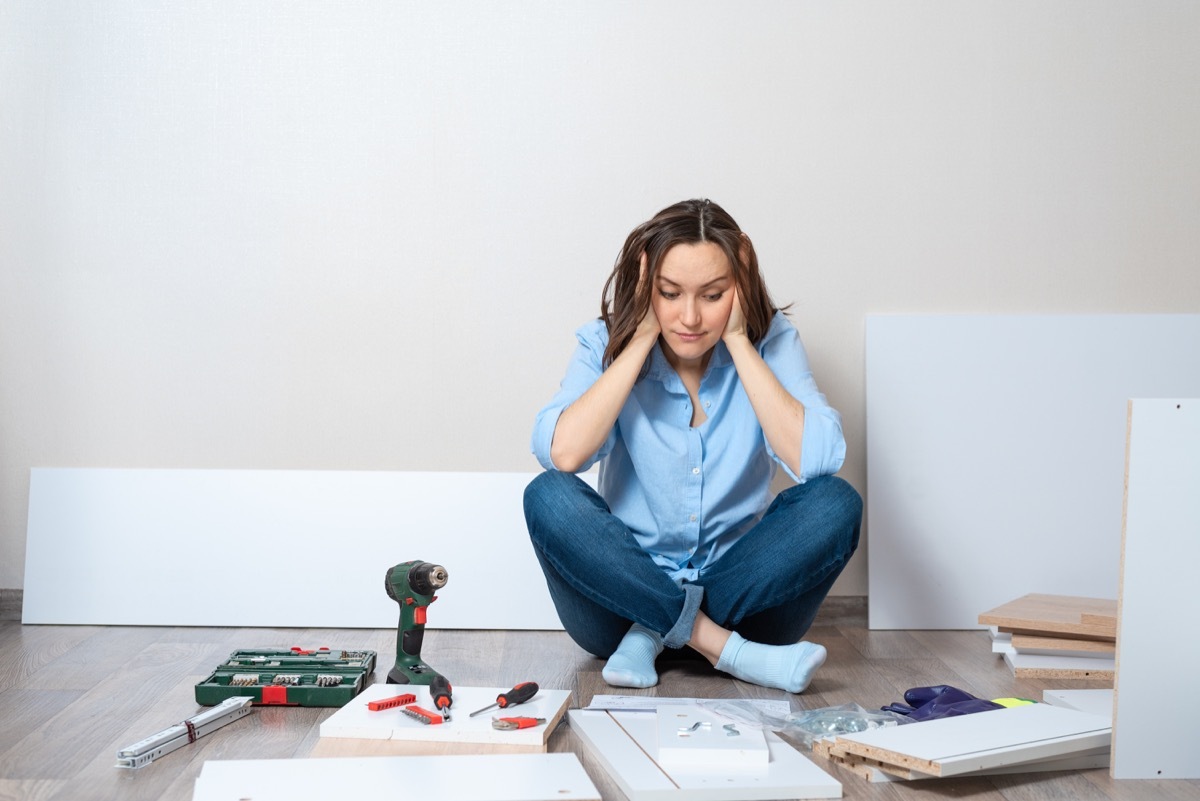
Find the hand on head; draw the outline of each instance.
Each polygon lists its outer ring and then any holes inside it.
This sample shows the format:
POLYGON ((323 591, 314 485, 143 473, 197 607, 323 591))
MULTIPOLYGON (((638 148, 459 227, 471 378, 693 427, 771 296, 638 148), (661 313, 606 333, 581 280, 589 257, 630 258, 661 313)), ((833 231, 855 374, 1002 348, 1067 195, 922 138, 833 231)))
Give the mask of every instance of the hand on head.
POLYGON ((745 311, 738 293, 736 283, 734 283, 729 290, 733 297, 733 301, 729 317, 722 335, 722 338, 727 341, 732 336, 745 335, 746 318, 745 311))
MULTIPOLYGON (((653 303, 648 301, 645 314, 639 324, 635 336, 653 336, 656 340, 661 331, 661 325, 655 313, 653 303)), ((647 270, 647 257, 644 251, 640 255, 638 288, 634 298, 639 298, 644 295, 649 298, 654 289, 646 286, 648 281, 647 270)))

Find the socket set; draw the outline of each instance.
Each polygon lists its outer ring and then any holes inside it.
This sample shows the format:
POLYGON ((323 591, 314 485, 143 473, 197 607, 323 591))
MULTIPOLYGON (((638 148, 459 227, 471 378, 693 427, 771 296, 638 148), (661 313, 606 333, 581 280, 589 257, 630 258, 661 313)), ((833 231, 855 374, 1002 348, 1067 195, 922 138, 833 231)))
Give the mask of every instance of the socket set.
POLYGON ((196 701, 202 705, 213 706, 235 697, 250 697, 255 705, 285 705, 315 707, 341 707, 363 690, 375 668, 376 652, 367 650, 346 650, 323 648, 311 650, 293 648, 289 650, 255 649, 234 651, 209 677, 195 686, 196 701))

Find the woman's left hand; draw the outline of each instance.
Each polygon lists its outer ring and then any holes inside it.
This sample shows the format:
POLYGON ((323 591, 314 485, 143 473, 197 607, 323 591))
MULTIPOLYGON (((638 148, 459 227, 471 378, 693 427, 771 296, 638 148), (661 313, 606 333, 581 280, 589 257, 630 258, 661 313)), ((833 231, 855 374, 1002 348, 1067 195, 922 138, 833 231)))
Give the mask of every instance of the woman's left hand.
POLYGON ((722 337, 727 342, 731 336, 745 335, 745 329, 746 319, 744 310, 735 284, 731 287, 730 292, 732 295, 732 307, 722 337))

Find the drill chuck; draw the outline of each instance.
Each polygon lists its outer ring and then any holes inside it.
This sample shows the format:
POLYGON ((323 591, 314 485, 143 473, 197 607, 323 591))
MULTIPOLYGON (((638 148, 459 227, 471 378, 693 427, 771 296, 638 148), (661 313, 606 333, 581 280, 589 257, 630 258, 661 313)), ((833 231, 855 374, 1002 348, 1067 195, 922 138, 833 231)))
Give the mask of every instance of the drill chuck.
POLYGON ((447 584, 448 577, 446 569, 442 566, 429 563, 422 563, 411 570, 409 578, 410 584, 414 591, 423 595, 430 595, 447 584))
POLYGON ((394 601, 403 602, 403 596, 408 594, 406 590, 422 595, 431 595, 448 583, 448 572, 443 566, 425 562, 414 562, 397 565, 389 569, 385 576, 385 588, 388 595, 394 601))

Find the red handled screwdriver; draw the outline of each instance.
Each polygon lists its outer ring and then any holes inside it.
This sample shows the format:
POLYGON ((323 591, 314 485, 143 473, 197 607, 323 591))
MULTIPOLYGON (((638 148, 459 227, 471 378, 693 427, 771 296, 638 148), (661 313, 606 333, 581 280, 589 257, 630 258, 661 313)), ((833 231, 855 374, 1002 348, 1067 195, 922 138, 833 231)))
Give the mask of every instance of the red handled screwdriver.
POLYGON ((439 674, 433 678, 429 686, 430 697, 434 707, 440 711, 446 721, 450 720, 449 710, 452 705, 452 689, 451 685, 447 679, 439 674))
POLYGON ((539 690, 538 684, 534 682, 526 682, 515 685, 509 692, 498 694, 496 702, 469 714, 469 718, 495 707, 506 708, 510 706, 514 706, 528 701, 536 695, 539 690))

